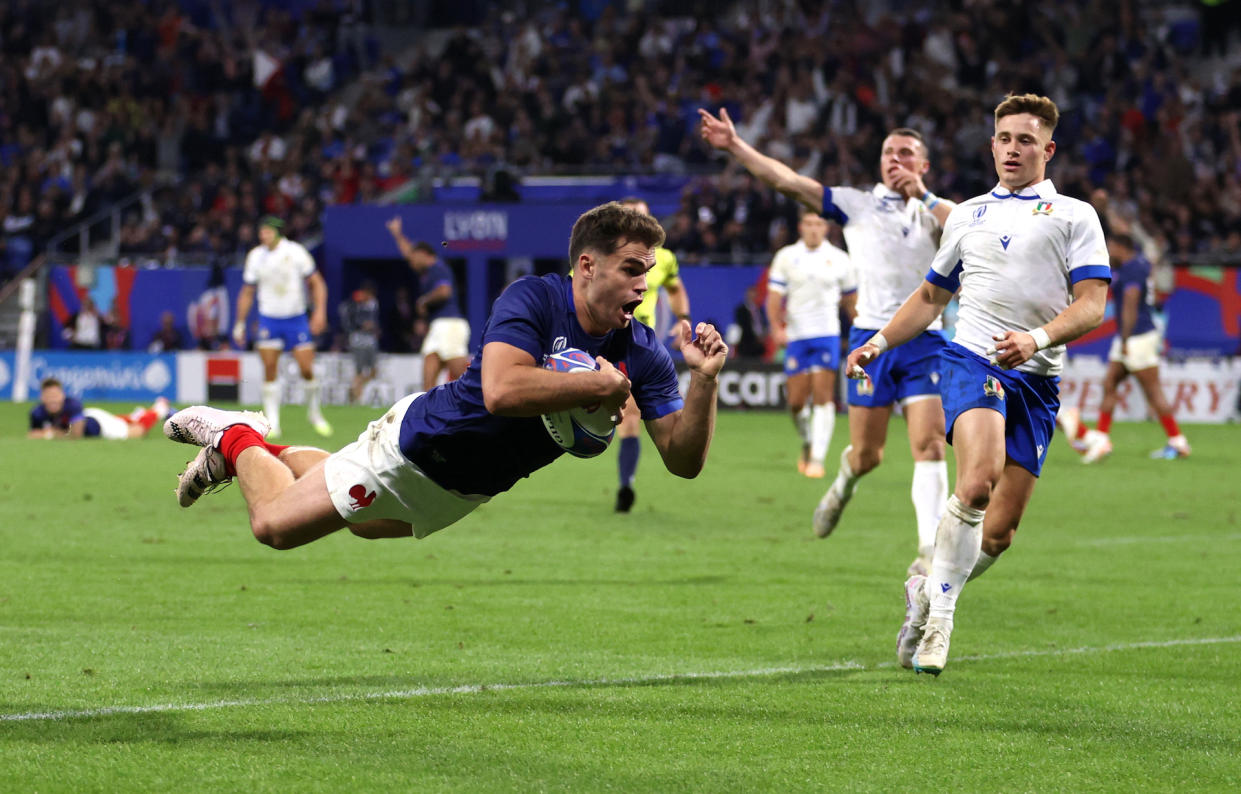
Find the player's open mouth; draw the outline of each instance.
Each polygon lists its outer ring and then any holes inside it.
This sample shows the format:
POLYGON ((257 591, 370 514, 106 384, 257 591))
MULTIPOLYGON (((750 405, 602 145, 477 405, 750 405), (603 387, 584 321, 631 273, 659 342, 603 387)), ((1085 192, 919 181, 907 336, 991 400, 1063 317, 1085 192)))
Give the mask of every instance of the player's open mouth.
POLYGON ((622 305, 622 311, 627 318, 631 318, 634 312, 641 303, 641 300, 635 300, 622 305))

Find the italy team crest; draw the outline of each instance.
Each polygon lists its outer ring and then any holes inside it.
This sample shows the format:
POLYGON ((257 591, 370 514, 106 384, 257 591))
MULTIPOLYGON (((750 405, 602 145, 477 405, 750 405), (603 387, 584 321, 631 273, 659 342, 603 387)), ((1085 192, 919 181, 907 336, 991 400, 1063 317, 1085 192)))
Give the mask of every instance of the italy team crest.
POLYGON ((1049 215, 1052 213, 1052 202, 1040 201, 1036 203, 1031 215, 1040 215, 1038 214, 1049 215))
POLYGON ((984 394, 989 397, 994 397, 1001 400, 1005 399, 1005 393, 1004 388, 999 379, 994 376, 988 376, 984 384, 984 394))

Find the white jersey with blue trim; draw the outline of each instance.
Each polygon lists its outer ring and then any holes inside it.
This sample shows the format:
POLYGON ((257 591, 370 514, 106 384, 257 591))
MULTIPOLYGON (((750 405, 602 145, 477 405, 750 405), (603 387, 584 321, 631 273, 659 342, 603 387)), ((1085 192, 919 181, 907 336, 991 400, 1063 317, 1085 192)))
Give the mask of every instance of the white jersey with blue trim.
MULTIPOLYGON (((841 223, 848 251, 855 268, 859 291, 855 327, 878 330, 890 321, 902 304, 920 285, 938 247, 942 230, 938 220, 921 202, 892 191, 881 183, 868 190, 845 187, 825 188, 823 200, 823 216, 841 223)), ((929 330, 940 330, 943 322, 938 318, 929 326, 929 330)))
POLYGON ((314 260, 304 246, 282 237, 272 250, 261 244, 252 249, 246 257, 243 278, 244 284, 257 286, 257 304, 259 314, 265 317, 279 319, 306 315, 308 306, 304 281, 316 270, 314 260))
MULTIPOLYGON (((953 341, 983 357, 994 344, 994 337, 1009 331, 1029 332, 1049 322, 1071 304, 1073 284, 1092 277, 1110 281, 1111 273, 1103 232, 1097 213, 1089 203, 1059 194, 1049 179, 1013 193, 998 185, 990 192, 957 205, 946 222, 943 242, 925 279, 950 291, 960 290, 960 309, 953 341)), ((1037 375, 1052 376, 1061 372, 1064 346, 1055 346, 1039 352, 1017 369, 1037 375)))
POLYGON ((768 290, 785 296, 785 317, 789 341, 840 335, 839 305, 842 296, 858 289, 849 254, 825 241, 815 249, 808 248, 800 239, 797 243, 779 249, 773 260, 768 279, 768 290))

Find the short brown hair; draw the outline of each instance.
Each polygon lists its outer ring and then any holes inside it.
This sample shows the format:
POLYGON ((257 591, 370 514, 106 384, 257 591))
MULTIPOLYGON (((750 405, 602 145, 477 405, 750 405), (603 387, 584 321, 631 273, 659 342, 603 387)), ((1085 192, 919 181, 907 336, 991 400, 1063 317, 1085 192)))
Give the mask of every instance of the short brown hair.
POLYGON ((664 243, 665 233, 656 219, 618 202, 609 202, 586 212, 577 219, 571 233, 569 253, 571 267, 575 267, 581 253, 589 248, 605 255, 613 254, 624 242, 639 242, 652 248, 664 243))
POLYGON ((1006 116, 1027 113, 1035 116, 1043 121, 1049 134, 1054 131, 1059 119, 1059 111, 1054 101, 1047 97, 1031 93, 1017 95, 1009 93, 995 108, 994 117, 996 122, 1006 116))
POLYGON ((40 391, 51 387, 61 388, 63 392, 63 385, 56 377, 47 377, 40 383, 40 391))

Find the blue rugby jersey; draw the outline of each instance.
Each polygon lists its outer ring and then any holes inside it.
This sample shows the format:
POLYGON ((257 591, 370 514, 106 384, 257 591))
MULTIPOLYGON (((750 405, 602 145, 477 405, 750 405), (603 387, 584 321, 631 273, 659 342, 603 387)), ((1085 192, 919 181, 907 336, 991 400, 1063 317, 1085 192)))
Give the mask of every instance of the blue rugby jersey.
POLYGON ((39 430, 50 426, 60 432, 66 432, 75 421, 86 419, 84 436, 97 436, 100 432, 99 424, 95 420, 84 416, 84 407, 80 400, 73 397, 66 396, 61 412, 51 414, 41 402, 30 411, 30 430, 39 430))
MULTIPOLYGON (((436 387, 411 404, 401 424, 400 443, 403 454, 442 487, 464 494, 491 496, 511 488, 513 484, 565 453, 549 436, 539 417, 503 417, 490 414, 485 407, 481 385, 481 351, 459 379, 436 387)), ((519 278, 496 299, 482 336, 482 345, 497 341, 522 349, 540 363, 547 354, 571 347, 604 357, 631 379, 632 393, 643 419, 655 419, 679 410, 683 406, 672 358, 649 327, 637 322, 599 337, 587 334, 580 326, 574 309, 571 278, 559 275, 519 278)))
POLYGON ((445 264, 437 260, 425 272, 420 275, 419 292, 419 297, 428 294, 443 284, 449 285, 453 291, 452 297, 434 309, 428 312, 427 320, 431 321, 443 318, 463 318, 459 304, 455 283, 451 269, 445 264))
POLYGON ((1151 272, 1151 263, 1140 254, 1125 262, 1115 271, 1112 286, 1112 296, 1118 335, 1121 327, 1125 291, 1133 285, 1140 289, 1137 320, 1131 333, 1136 336, 1156 329, 1152 314, 1153 294, 1149 287, 1151 272))

